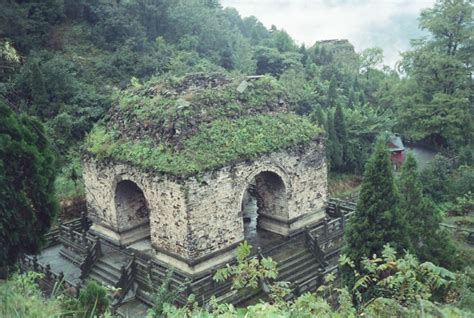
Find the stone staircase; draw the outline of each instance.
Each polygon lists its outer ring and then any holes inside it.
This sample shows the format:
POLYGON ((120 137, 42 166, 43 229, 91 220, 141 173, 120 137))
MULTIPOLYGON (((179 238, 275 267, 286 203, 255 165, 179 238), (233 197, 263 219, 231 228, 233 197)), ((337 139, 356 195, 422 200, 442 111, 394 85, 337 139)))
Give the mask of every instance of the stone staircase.
POLYGON ((278 263, 278 267, 279 275, 277 279, 279 281, 286 281, 290 283, 290 287, 296 291, 306 291, 309 287, 313 287, 314 284, 307 284, 311 281, 316 281, 324 270, 324 266, 305 244, 305 239, 304 235, 300 235, 265 255, 269 256, 278 263))
POLYGON ((100 257, 92 268, 89 278, 91 278, 105 285, 108 285, 114 287, 118 285, 121 275, 121 270, 120 265, 115 264, 111 261, 100 257))
POLYGON ((321 268, 322 270, 321 264, 317 260, 313 254, 306 249, 297 251, 289 258, 279 263, 278 270, 279 268, 279 273, 278 280, 283 281, 287 281, 291 283, 291 285, 295 287, 304 282, 319 275, 321 268))

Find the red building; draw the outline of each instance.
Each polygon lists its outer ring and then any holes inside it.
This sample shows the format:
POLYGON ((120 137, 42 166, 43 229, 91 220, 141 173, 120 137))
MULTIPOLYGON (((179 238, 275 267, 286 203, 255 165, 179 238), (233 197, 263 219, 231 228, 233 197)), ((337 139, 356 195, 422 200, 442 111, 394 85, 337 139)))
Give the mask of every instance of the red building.
POLYGON ((387 135, 387 139, 386 144, 388 150, 391 154, 390 158, 394 166, 395 170, 399 170, 397 169, 400 168, 403 163, 404 159, 404 153, 405 149, 402 141, 399 135, 395 134, 387 135))

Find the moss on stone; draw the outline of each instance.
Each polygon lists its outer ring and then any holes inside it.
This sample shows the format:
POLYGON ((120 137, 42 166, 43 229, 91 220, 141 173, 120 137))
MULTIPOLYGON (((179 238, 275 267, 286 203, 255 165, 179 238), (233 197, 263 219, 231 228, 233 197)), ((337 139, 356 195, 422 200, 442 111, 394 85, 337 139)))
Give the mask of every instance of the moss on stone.
POLYGON ((221 75, 205 76, 201 74, 197 83, 185 78, 180 82, 169 83, 152 82, 134 87, 119 93, 117 105, 110 111, 110 119, 101 125, 97 125, 87 138, 86 150, 100 160, 110 159, 129 163, 139 167, 173 175, 184 175, 193 174, 221 167, 234 162, 255 158, 260 155, 311 141, 322 132, 305 118, 289 112, 285 93, 277 81, 270 77, 265 77, 252 82, 244 92, 240 93, 235 88, 243 81, 232 81, 221 75))

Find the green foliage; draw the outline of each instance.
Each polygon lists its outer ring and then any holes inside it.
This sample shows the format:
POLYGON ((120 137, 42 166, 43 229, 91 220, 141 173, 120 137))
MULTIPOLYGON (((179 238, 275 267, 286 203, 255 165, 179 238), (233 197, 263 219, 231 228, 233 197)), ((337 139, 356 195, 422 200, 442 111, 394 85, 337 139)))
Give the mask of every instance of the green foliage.
POLYGON ((45 300, 42 295, 36 281, 41 274, 29 272, 28 273, 20 275, 15 274, 6 281, 0 283, 0 317, 16 317, 20 318, 27 317, 43 318, 58 317, 65 317, 63 316, 69 312, 62 311, 62 306, 60 301, 56 299, 51 299, 45 300))
POLYGON ((450 1, 438 0, 433 7, 423 11, 420 18, 420 27, 431 33, 431 38, 415 41, 413 50, 404 54, 401 66, 408 75, 407 86, 410 92, 402 91, 399 114, 401 119, 400 123, 403 128, 407 129, 407 134, 418 139, 424 138, 445 146, 457 147, 470 144, 472 140, 472 111, 470 111, 471 90, 472 80, 469 74, 472 72, 472 35, 474 28, 472 21, 473 6, 471 1, 463 0, 450 1))
POLYGON ((113 133, 100 126, 96 127, 87 140, 87 150, 95 155, 100 159, 107 158, 128 162, 149 169, 177 175, 195 173, 217 168, 226 164, 242 160, 255 158, 259 155, 310 141, 319 134, 320 130, 304 118, 294 115, 283 114, 274 116, 264 115, 244 117, 232 121, 227 119, 218 120, 199 126, 197 133, 183 141, 181 150, 175 151, 163 145, 157 144, 150 140, 134 141, 116 140, 113 133))
POLYGON ((71 200, 79 197, 83 197, 85 193, 84 183, 82 177, 82 168, 80 160, 80 155, 75 152, 71 152, 67 157, 68 164, 62 166, 55 181, 55 188, 57 196, 60 201, 67 200, 71 200))
POLYGON ((460 268, 462 265, 458 259, 455 259, 456 251, 450 239, 448 234, 440 229, 441 217, 431 203, 425 196, 423 192, 423 188, 418 176, 417 165, 414 156, 409 153, 403 166, 398 185, 400 196, 399 206, 400 212, 406 220, 410 220, 408 224, 408 240, 410 243, 410 250, 422 261, 430 261, 442 266, 449 268, 460 268))
POLYGON ((362 308, 370 306, 375 299, 382 298, 390 299, 390 301, 406 307, 416 305, 420 299, 433 301, 435 296, 440 297, 449 297, 455 290, 453 289, 458 278, 454 273, 437 266, 430 262, 420 263, 411 253, 406 253, 404 257, 397 259, 395 250, 387 244, 383 248, 381 258, 374 254, 371 258, 363 257, 358 266, 351 261, 346 257, 342 258, 340 264, 344 267, 348 267, 350 271, 353 271, 356 279, 352 289, 359 307, 362 308), (356 269, 361 267, 361 272, 356 269))
POLYGON ((0 167, 0 188, 2 189, 0 201, 0 266, 10 265, 15 263, 20 253, 36 253, 41 245, 43 235, 48 231, 57 211, 57 203, 54 188, 54 181, 56 174, 54 167, 54 157, 42 126, 37 120, 24 116, 19 116, 14 113, 0 100, 0 167))
POLYGON ((172 270, 168 270, 165 278, 159 287, 153 291, 153 307, 147 310, 147 317, 162 317, 162 316, 167 305, 171 305, 174 304, 180 294, 185 291, 186 287, 186 283, 174 289, 171 288, 171 284, 173 277, 174 272, 172 270))
POLYGON ((109 305, 111 301, 110 296, 105 288, 96 281, 91 280, 86 283, 85 287, 81 291, 79 297, 79 303, 81 311, 84 311, 84 316, 89 317, 102 316, 108 309, 109 305))
POLYGON ((232 289, 241 290, 246 289, 255 290, 263 284, 267 284, 273 297, 274 298, 280 300, 289 293, 288 284, 283 282, 271 284, 278 276, 277 263, 270 258, 264 257, 260 258, 256 256, 249 258, 252 247, 245 241, 238 246, 236 254, 237 259, 237 263, 233 265, 228 265, 216 271, 213 278, 216 282, 222 282, 232 278, 232 289))
MULTIPOLYGON (((407 247, 406 232, 406 226, 405 221, 398 208, 398 196, 391 167, 383 138, 379 138, 375 149, 366 165, 359 198, 357 204, 355 213, 352 217, 345 233, 345 244, 343 248, 343 253, 347 255, 357 263, 366 255, 380 254, 385 243, 390 243, 400 251, 407 247)), ((350 283, 346 277, 346 282, 352 287, 351 281, 350 283)))
POLYGON ((437 155, 426 169, 422 173, 420 177, 424 188, 424 191, 430 199, 437 203, 449 200, 452 196, 452 190, 453 188, 451 175, 452 173, 452 166, 448 159, 440 155, 437 155))

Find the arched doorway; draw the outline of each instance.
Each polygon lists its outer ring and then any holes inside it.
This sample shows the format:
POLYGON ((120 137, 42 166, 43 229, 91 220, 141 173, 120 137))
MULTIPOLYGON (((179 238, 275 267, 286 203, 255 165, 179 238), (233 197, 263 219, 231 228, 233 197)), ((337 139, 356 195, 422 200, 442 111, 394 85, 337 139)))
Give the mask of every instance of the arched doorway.
POLYGON ((129 231, 134 232, 127 236, 126 243, 131 243, 150 236, 149 214, 149 207, 143 192, 136 183, 128 180, 123 180, 117 184, 115 192, 115 202, 118 227, 121 233, 129 231))
POLYGON ((278 231, 272 224, 272 220, 282 220, 288 218, 287 197, 285 184, 279 175, 270 171, 264 171, 257 174, 250 182, 242 198, 242 212, 244 227, 244 236, 247 241, 254 245, 260 246, 265 245, 269 240, 273 242, 281 238, 278 231))

